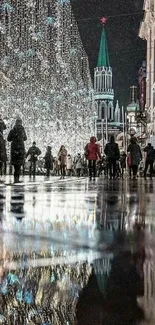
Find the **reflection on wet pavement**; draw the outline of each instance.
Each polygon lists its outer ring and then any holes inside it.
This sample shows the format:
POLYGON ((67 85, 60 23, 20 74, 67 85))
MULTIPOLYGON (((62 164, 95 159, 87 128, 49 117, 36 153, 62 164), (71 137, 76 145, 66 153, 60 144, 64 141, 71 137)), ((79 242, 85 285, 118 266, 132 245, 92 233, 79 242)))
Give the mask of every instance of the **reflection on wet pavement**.
POLYGON ((59 324, 68 325, 122 325, 155 324, 154 300, 155 294, 154 229, 154 181, 140 179, 136 181, 122 180, 112 181, 101 179, 93 183, 89 182, 84 178, 80 180, 72 179, 61 181, 54 177, 49 182, 38 176, 37 182, 29 182, 26 177, 21 184, 13 185, 7 179, 6 184, 0 184, 0 227, 1 231, 0 242, 0 324, 55 325, 59 324))

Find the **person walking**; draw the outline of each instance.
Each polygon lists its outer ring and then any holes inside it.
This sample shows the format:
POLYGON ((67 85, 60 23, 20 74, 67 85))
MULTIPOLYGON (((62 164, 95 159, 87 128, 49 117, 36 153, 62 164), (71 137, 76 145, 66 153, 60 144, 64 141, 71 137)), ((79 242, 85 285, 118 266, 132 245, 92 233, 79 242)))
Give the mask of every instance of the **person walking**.
POLYGON ((41 153, 41 150, 36 146, 36 142, 34 141, 31 147, 29 148, 27 154, 26 152, 26 157, 30 163, 29 173, 30 179, 33 174, 33 178, 35 178, 36 174, 36 166, 38 158, 38 157, 41 153))
POLYGON ((125 152, 126 151, 123 151, 120 156, 120 160, 121 170, 121 175, 123 179, 124 172, 126 169, 126 162, 127 156, 125 152))
POLYGON ((11 165, 15 166, 14 167, 14 182, 17 183, 19 182, 19 179, 21 171, 21 166, 23 165, 25 156, 25 147, 24 143, 27 139, 26 133, 24 128, 22 124, 22 121, 19 117, 16 121, 15 126, 9 132, 7 140, 10 142, 11 142, 11 165))
POLYGON ((95 136, 93 136, 90 138, 90 142, 86 145, 85 150, 85 154, 86 158, 88 161, 89 177, 90 180, 92 180, 92 176, 93 177, 95 181, 96 173, 96 161, 99 159, 101 159, 101 156, 98 144, 96 144, 96 140, 95 136))
POLYGON ((71 176, 72 172, 72 168, 73 164, 72 162, 72 158, 70 154, 68 154, 67 157, 67 161, 66 165, 67 173, 68 176, 71 176))
POLYGON ((116 174, 116 163, 120 158, 120 153, 119 148, 117 143, 115 143, 115 139, 113 135, 112 135, 110 139, 110 142, 106 144, 104 151, 105 154, 107 158, 108 163, 108 167, 110 176, 110 179, 114 178, 115 180, 116 174))
POLYGON ((63 144, 60 148, 58 155, 58 160, 60 161, 60 165, 61 179, 65 177, 66 171, 67 155, 67 151, 64 145, 63 144))
POLYGON ((50 170, 53 170, 53 163, 54 159, 51 151, 51 146, 47 146, 47 148, 44 158, 45 162, 44 167, 46 170, 46 176, 49 177, 50 175, 50 170))
POLYGON ((0 132, 3 136, 3 131, 6 130, 6 125, 3 120, 2 118, 2 114, 0 114, 0 132))
POLYGON ((148 143, 148 144, 144 149, 145 154, 146 153, 145 165, 144 174, 145 179, 146 177, 148 168, 149 166, 150 172, 150 178, 152 178, 153 172, 153 166, 155 158, 155 150, 151 144, 152 143, 148 143))
POLYGON ((82 162, 81 154, 79 152, 78 154, 75 162, 76 172, 77 177, 80 177, 81 176, 82 162))
POLYGON ((3 135, 0 131, 0 176, 4 175, 3 174, 3 169, 6 162, 7 157, 6 152, 5 141, 3 137, 3 135))
POLYGON ((134 137, 133 136, 130 140, 130 143, 128 147, 127 151, 130 156, 130 167, 132 171, 133 175, 133 179, 136 179, 138 170, 138 167, 142 158, 142 154, 139 146, 137 143, 137 139, 134 137))
POLYGON ((53 175, 55 176, 59 176, 60 174, 60 161, 55 157, 54 156, 53 167, 53 175))

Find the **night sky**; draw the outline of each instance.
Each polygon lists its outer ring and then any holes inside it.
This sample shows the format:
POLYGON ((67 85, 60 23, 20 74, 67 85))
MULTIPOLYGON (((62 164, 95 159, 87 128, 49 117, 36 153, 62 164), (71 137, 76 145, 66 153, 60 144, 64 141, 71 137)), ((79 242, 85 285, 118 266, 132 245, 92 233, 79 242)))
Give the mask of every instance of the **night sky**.
POLYGON ((73 10, 79 25, 79 31, 86 51, 88 56, 92 77, 93 79, 93 70, 96 65, 101 33, 101 27, 99 19, 104 16, 108 17, 108 21, 106 27, 109 52, 110 64, 113 69, 113 82, 115 93, 115 100, 118 99, 121 105, 127 105, 130 100, 130 85, 136 85, 138 81, 138 77, 137 73, 142 61, 146 59, 146 42, 142 40, 138 37, 138 34, 140 23, 143 18, 143 4, 144 0, 72 0, 73 10))

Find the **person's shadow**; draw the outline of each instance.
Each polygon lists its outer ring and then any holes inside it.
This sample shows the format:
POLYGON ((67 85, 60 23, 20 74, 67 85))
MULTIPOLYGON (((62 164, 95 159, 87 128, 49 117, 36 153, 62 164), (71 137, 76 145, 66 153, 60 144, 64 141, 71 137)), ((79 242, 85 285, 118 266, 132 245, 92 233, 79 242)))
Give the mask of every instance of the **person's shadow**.
POLYGON ((93 270, 86 287, 84 288, 80 294, 78 302, 76 308, 77 325, 102 325, 103 313, 103 309, 104 297, 100 290, 96 275, 95 274, 94 270, 93 270))
POLYGON ((144 319, 144 314, 142 310, 137 303, 137 297, 144 295, 144 282, 139 275, 137 270, 137 266, 139 259, 143 259, 143 254, 132 255, 130 251, 126 251, 121 253, 114 258, 111 267, 111 271, 107 283, 105 299, 103 315, 103 324, 108 325, 134 325, 138 323, 136 322, 144 319))
MULTIPOLYGON (((78 325, 136 325, 138 321, 144 320, 144 314, 142 309, 138 306, 137 299, 138 296, 142 296, 144 293, 144 283, 137 270, 137 265, 140 259, 143 265, 144 259, 143 254, 137 253, 133 255, 128 251, 121 253, 114 257, 111 264, 111 270, 109 274, 108 278, 106 277, 105 293, 99 286, 99 282, 97 281, 97 277, 93 271, 87 285, 83 290, 80 295, 79 300, 77 304, 77 309, 76 313, 78 325)), ((105 276, 103 271, 103 277, 105 276)))

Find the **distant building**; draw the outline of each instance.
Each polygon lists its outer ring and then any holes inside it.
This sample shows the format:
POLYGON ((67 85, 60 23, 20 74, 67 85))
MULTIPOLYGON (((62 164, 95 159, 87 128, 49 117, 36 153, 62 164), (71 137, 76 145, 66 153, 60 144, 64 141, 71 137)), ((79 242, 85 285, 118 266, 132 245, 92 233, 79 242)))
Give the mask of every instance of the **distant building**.
POLYGON ((127 116, 126 120, 127 124, 126 122, 127 133, 131 136, 136 135, 138 131, 137 126, 137 113, 139 110, 139 104, 136 97, 137 97, 136 92, 137 94, 137 87, 133 86, 131 88, 130 86, 131 92, 131 103, 127 106, 126 111, 127 116))
POLYGON ((151 142, 155 147, 155 1, 153 0, 145 0, 143 8, 144 12, 144 18, 142 23, 141 24, 139 32, 139 37, 146 41, 147 41, 147 47, 146 68, 146 100, 145 109, 147 113, 147 141, 151 142))
MULTIPOLYGON (((131 88, 130 86, 131 92, 131 101, 129 105, 127 106, 126 111, 126 132, 129 137, 135 136, 137 139, 141 144, 142 145, 144 145, 146 140, 146 121, 145 110, 141 109, 140 108, 139 100, 137 98, 137 87, 133 86, 131 88)), ((128 141, 126 142, 129 142, 129 138, 128 141)))
POLYGON ((116 108, 114 108, 114 99, 113 78, 112 69, 110 65, 109 58, 108 47, 107 43, 105 27, 103 25, 100 44, 98 57, 97 66, 94 70, 94 96, 96 109, 98 118, 97 121, 97 137, 99 141, 104 137, 106 141, 108 141, 109 135, 115 133, 117 134, 122 131, 121 114, 119 105, 117 100, 116 108))

